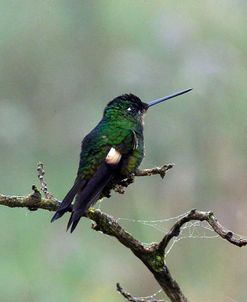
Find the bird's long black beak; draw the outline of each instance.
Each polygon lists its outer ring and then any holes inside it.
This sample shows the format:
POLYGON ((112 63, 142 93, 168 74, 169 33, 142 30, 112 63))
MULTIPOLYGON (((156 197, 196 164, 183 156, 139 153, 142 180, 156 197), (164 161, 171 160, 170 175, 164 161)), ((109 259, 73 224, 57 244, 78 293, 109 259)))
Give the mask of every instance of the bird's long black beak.
POLYGON ((160 98, 152 101, 148 103, 148 108, 149 108, 157 104, 165 101, 172 98, 179 96, 188 92, 192 90, 192 88, 188 88, 188 89, 180 91, 181 92, 177 92, 173 94, 160 98))

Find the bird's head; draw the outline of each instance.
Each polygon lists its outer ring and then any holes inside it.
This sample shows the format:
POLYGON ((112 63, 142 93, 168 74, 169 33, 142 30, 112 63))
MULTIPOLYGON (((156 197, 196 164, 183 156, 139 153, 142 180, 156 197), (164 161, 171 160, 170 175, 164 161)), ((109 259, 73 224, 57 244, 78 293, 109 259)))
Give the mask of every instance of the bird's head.
POLYGON ((122 118, 130 120, 142 120, 142 118, 144 114, 147 110, 149 105, 145 103, 140 100, 140 98, 132 94, 125 94, 115 98, 110 102, 107 105, 104 111, 104 116, 108 117, 112 117, 122 119, 122 118))
POLYGON ((104 116, 116 119, 119 118, 123 118, 131 120, 143 121, 143 117, 147 110, 151 107, 167 100, 183 94, 188 92, 192 90, 192 88, 187 89, 152 101, 148 103, 146 103, 142 102, 140 98, 132 94, 126 94, 119 96, 115 98, 110 102, 107 105, 104 111, 104 116))

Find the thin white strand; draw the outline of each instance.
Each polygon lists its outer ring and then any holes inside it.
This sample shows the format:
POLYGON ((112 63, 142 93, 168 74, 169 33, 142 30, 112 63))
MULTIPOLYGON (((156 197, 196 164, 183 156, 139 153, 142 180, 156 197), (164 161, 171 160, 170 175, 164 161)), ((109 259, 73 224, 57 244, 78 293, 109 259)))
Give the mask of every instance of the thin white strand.
POLYGON ((187 212, 183 214, 181 214, 179 215, 174 217, 162 219, 154 220, 142 220, 138 219, 138 220, 126 218, 123 218, 121 217, 117 219, 117 222, 121 220, 127 221, 135 223, 160 223, 169 222, 171 221, 180 219, 188 214, 188 212, 187 212))
MULTIPOLYGON (((149 300, 151 300, 156 297, 161 293, 164 291, 161 289, 158 290, 158 291, 151 295, 142 297, 138 297, 138 299, 149 300)), ((163 300, 156 300, 159 301, 165 301, 163 300)))
MULTIPOLYGON (((179 237, 174 237, 171 242, 168 249, 165 254, 165 257, 167 257, 173 248, 175 244, 181 240, 188 239, 210 239, 217 238, 220 236, 214 233, 214 229, 204 221, 189 221, 180 227, 180 232, 179 237), (209 233, 213 233, 212 235, 209 233)), ((164 219, 152 220, 131 219, 127 218, 118 218, 117 221, 124 221, 134 223, 138 223, 153 229, 164 234, 167 233, 170 228, 164 225, 165 224, 171 222, 177 221, 189 213, 182 214, 174 217, 164 219)), ((146 246, 150 245, 150 243, 142 242, 142 244, 146 246)))

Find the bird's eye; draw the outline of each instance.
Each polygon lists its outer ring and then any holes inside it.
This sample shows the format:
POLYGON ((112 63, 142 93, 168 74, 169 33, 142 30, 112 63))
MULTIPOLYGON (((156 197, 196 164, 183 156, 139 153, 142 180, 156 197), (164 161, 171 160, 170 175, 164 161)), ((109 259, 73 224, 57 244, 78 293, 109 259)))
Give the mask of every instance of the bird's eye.
POLYGON ((129 111, 132 115, 141 114, 141 111, 134 107, 128 107, 127 109, 128 113, 129 111))

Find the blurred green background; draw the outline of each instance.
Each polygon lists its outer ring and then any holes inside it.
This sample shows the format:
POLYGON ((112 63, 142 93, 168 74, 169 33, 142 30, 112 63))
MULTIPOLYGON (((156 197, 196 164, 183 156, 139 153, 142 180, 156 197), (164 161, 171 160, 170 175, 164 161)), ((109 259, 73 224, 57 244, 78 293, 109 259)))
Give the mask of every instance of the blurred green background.
MULTIPOLYGON (((137 0, 103 1, 25 0, 21 1, 0 1, 0 192, 6 194, 25 195, 30 193, 32 183, 38 184, 35 164, 40 160, 45 163, 49 188, 57 198, 62 199, 74 180, 77 169, 81 140, 99 120, 106 103, 119 94, 131 92, 146 101, 189 87, 195 88, 191 93, 153 109, 147 114, 145 128, 146 156, 142 166, 150 167, 170 162, 177 163, 163 181, 159 177, 139 178, 123 196, 116 194, 101 203, 101 209, 117 217, 151 220, 173 217, 194 208, 214 211, 222 223, 240 234, 247 234, 247 157, 247 90, 247 70, 246 1, 151 1, 137 0)), ((151 275, 133 255, 113 239, 91 230, 89 220, 83 219, 72 236, 65 232, 68 215, 54 224, 50 224, 51 213, 41 210, 33 212, 23 209, 12 209, 0 206, 0 302, 33 301, 37 302, 56 301, 124 301, 115 291, 115 283, 120 282, 125 288, 136 296, 150 295, 160 289, 151 275)), ((167 258, 167 264, 191 301, 246 301, 247 251, 233 246, 220 239, 184 239, 176 244, 167 258)), ((126 221, 124 226, 144 243, 159 240, 164 234, 142 224, 126 221)))

